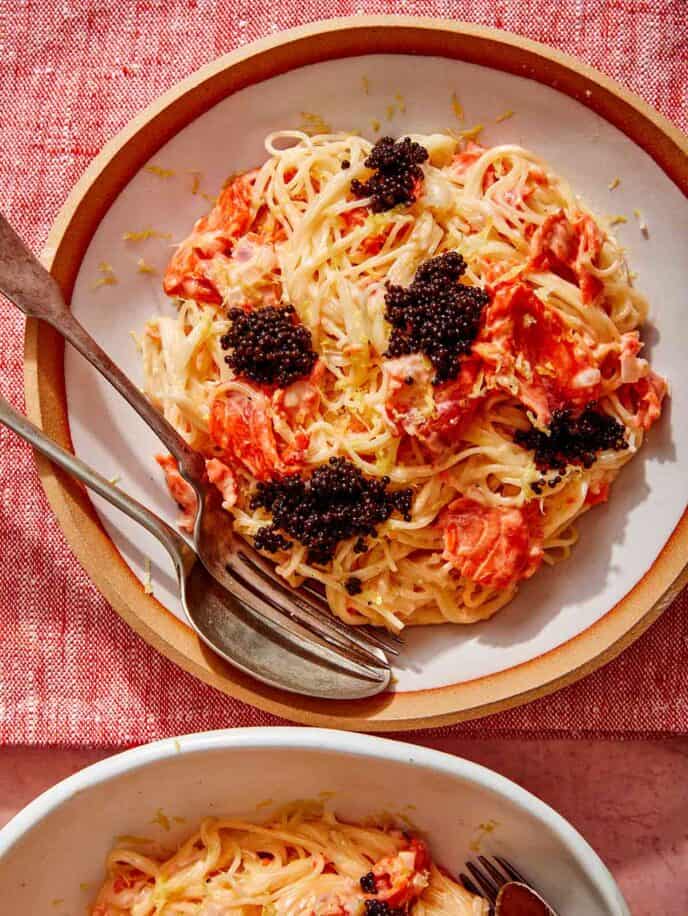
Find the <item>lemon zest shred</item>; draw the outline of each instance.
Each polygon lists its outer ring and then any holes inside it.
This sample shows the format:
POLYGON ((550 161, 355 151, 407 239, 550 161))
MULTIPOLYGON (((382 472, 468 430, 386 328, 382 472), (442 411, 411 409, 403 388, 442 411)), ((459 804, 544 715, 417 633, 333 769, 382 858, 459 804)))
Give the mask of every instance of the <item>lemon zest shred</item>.
POLYGON ((118 282, 117 278, 113 274, 108 274, 101 277, 92 285, 92 289, 95 290, 105 286, 112 286, 117 284, 118 282))
POLYGON ((202 176, 202 172, 195 170, 190 170, 188 174, 192 177, 192 181, 190 190, 192 195, 196 195, 199 193, 202 176))
POLYGON ((458 132, 461 137, 465 140, 476 140, 477 138, 484 129, 484 124, 477 124, 471 128, 464 130, 458 132))
POLYGON ((638 209, 633 210, 634 215, 638 221, 641 234, 646 238, 649 238, 649 232, 647 224, 643 216, 642 212, 638 209))
POLYGON ((452 109, 457 120, 464 122, 464 110, 462 105, 458 98, 456 92, 454 91, 451 96, 451 101, 452 109))
POLYGON ((153 164, 144 166, 144 171, 154 175, 163 179, 167 179, 175 176, 175 171, 171 169, 166 168, 153 164))
POLYGON ((122 238, 125 241, 130 241, 135 242, 144 241, 151 238, 172 240, 172 233, 164 233, 151 228, 147 228, 141 231, 127 232, 123 233, 122 238))
POLYGON ((156 812, 155 816, 150 823, 160 825, 165 831, 169 831, 171 827, 170 820, 160 807, 156 812))
POLYGON ((92 285, 92 289, 95 290, 104 286, 109 286, 116 285, 118 281, 115 275, 112 265, 103 261, 98 264, 98 269, 101 275, 92 285))
POLYGON ((144 586, 144 593, 148 595, 153 595, 153 590, 151 570, 151 562, 150 558, 146 558, 145 563, 145 574, 143 586, 144 586))
POLYGON ((137 260, 137 271, 142 274, 157 274, 157 269, 152 265, 146 262, 143 257, 137 260))
POLYGON ((331 126, 321 115, 311 112, 301 111, 301 122, 300 129, 305 133, 310 135, 327 134, 332 132, 331 126))
POLYGON ((514 116, 515 112, 512 110, 507 110, 495 118, 495 123, 500 123, 509 119, 514 116))

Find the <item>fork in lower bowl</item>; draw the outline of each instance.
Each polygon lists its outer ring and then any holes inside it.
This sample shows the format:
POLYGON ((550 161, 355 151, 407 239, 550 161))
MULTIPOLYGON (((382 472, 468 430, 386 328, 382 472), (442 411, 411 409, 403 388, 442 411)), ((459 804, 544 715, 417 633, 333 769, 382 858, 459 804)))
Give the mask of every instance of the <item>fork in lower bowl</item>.
POLYGON ((477 857, 479 865, 470 860, 465 863, 469 875, 462 872, 459 876, 461 882, 468 891, 489 900, 491 916, 558 916, 555 912, 540 895, 533 885, 512 863, 500 856, 493 856, 492 860, 482 855, 477 857))

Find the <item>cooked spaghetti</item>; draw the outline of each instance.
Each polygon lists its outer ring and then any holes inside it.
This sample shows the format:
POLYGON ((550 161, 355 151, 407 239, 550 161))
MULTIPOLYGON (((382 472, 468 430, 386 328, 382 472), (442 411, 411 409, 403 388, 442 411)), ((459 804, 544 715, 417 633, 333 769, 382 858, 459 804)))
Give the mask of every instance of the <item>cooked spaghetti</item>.
MULTIPOLYGON (((275 561, 279 573, 294 585, 311 578, 322 584, 333 612, 351 624, 374 623, 397 631, 410 624, 474 621, 492 616, 541 565, 567 557, 577 537, 574 521, 588 509, 607 500, 611 483, 659 416, 667 384, 639 354, 647 303, 632 285, 622 250, 546 162, 517 145, 488 148, 440 134, 371 143, 358 136, 283 132, 268 136, 266 164, 229 181, 214 207, 175 252, 164 279, 165 291, 177 301, 177 317, 156 316, 147 323, 142 343, 146 393, 189 443, 207 457, 208 479, 219 487, 236 531, 275 561)), ((192 529, 194 497, 170 458, 160 457, 171 491, 184 512, 181 525, 192 529)))
POLYGON ((488 903, 465 890, 432 862, 426 843, 393 827, 367 826, 345 823, 315 806, 302 803, 290 806, 266 824, 242 820, 209 818, 172 854, 160 851, 144 839, 127 838, 127 843, 112 850, 107 859, 107 877, 91 910, 92 916, 170 916, 177 913, 198 916, 408 916, 488 916, 488 903))

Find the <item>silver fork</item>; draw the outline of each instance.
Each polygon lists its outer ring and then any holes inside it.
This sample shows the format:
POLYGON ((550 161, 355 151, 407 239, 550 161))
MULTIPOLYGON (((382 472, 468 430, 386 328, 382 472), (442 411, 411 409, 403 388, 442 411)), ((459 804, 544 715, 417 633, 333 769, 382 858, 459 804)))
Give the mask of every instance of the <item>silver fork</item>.
POLYGON ((241 670, 272 686, 306 695, 336 699, 358 699, 375 695, 388 684, 390 669, 361 663, 332 649, 301 630, 297 623, 291 622, 288 630, 252 613, 233 593, 220 586, 177 531, 71 453, 62 448, 0 397, 0 423, 13 430, 59 467, 79 480, 147 530, 165 547, 173 563, 178 580, 180 601, 191 623, 202 621, 205 628, 196 625, 197 633, 212 647, 218 644, 226 646, 232 663, 241 670))
POLYGON ((477 857, 478 864, 470 860, 466 862, 466 869, 470 874, 461 873, 459 877, 462 884, 468 891, 489 901, 489 916, 557 916, 556 912, 539 894, 528 879, 511 863, 502 857, 493 856, 492 861, 487 857, 481 855, 477 857))
MULTIPOLYGON (((149 426, 177 461, 181 476, 192 486, 197 498, 197 511, 192 539, 195 550, 205 567, 222 585, 238 597, 254 612, 284 627, 292 620, 310 634, 315 643, 322 640, 330 647, 374 668, 389 667, 386 653, 397 655, 402 642, 397 636, 367 628, 351 628, 333 616, 323 597, 312 587, 294 589, 278 576, 271 564, 246 543, 234 536, 229 515, 221 509, 218 491, 206 482, 204 457, 191 448, 172 426, 90 336, 69 310, 57 283, 24 244, 0 213, 0 289, 25 315, 46 321, 79 351, 118 391, 149 426)), ((222 648, 214 648, 231 662, 231 657, 222 648)))

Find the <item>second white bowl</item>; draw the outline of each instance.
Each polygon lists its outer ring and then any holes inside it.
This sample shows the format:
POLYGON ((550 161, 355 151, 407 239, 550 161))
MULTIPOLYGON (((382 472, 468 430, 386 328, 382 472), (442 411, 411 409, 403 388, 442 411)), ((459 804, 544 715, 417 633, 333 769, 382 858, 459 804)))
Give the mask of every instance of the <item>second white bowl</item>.
POLYGON ((456 874, 476 852, 502 855, 524 870, 554 907, 567 916, 631 916, 609 871, 585 840, 556 812, 514 783, 479 765, 440 752, 388 740, 343 732, 301 728, 225 730, 166 740, 122 753, 85 769, 45 792, 0 831, 0 881, 4 912, 37 916, 69 916, 84 913, 104 876, 103 862, 116 837, 123 834, 156 837, 171 845, 193 831, 202 816, 228 814, 264 819, 269 808, 255 808, 268 800, 275 805, 332 792, 332 803, 339 814, 353 820, 384 811, 402 814, 428 835, 435 860, 456 874), (161 809, 172 823, 165 831, 161 809))

